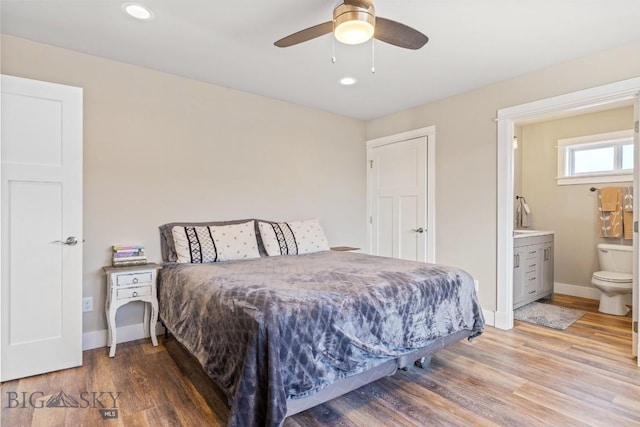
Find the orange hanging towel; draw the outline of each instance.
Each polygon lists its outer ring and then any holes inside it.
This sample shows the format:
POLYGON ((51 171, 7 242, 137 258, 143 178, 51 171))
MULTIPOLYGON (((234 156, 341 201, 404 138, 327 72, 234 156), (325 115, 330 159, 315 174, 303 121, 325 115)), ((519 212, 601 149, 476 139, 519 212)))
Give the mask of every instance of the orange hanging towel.
POLYGON ((604 237, 619 238, 623 236, 623 215, 621 199, 621 189, 618 187, 603 187, 598 193, 598 227, 600 237, 604 237))

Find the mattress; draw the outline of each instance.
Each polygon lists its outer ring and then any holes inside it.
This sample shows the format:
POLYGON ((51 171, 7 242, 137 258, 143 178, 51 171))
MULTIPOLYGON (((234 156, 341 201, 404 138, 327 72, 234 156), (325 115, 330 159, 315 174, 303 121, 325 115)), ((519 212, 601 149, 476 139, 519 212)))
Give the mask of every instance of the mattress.
POLYGON ((205 371, 227 395, 231 409, 229 426, 281 425, 287 413, 287 402, 308 398, 333 384, 358 375, 423 348, 430 348, 450 336, 474 338, 483 331, 484 321, 471 276, 458 268, 345 252, 326 251, 306 255, 267 257, 249 260, 207 264, 186 264, 166 263, 160 274, 159 289, 160 317, 171 333, 200 363, 205 371))

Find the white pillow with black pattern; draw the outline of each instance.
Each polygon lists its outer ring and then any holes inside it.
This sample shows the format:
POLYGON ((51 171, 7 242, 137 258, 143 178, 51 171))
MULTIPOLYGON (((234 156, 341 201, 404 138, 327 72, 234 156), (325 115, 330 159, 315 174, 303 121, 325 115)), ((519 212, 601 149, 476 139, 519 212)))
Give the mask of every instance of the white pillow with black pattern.
POLYGON ((258 222, 261 237, 266 251, 269 256, 288 255, 305 254, 329 250, 329 246, 324 232, 317 219, 312 220, 274 223, 258 222))
POLYGON ((248 222, 239 224, 218 226, 209 226, 210 231, 216 245, 218 257, 218 261, 225 261, 260 258, 255 230, 254 220, 248 222))
POLYGON ((178 263, 206 263, 245 259, 260 258, 253 220, 245 223, 221 226, 173 226, 172 231, 177 259, 178 263))

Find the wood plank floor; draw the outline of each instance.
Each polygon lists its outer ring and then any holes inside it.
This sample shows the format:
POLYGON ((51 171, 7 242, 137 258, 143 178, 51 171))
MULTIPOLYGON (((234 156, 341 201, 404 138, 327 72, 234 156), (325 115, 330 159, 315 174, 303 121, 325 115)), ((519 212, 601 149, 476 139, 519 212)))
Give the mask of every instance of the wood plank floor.
MULTIPOLYGON (((640 425, 640 370, 631 354, 631 317, 608 316, 597 312, 597 301, 557 295, 552 303, 586 311, 586 315, 563 332, 517 321, 514 330, 504 331, 488 327, 483 335, 470 343, 464 341, 437 352, 427 370, 411 368, 287 419, 285 427, 312 426, 517 426, 640 425)), ((105 348, 84 352, 84 367, 8 382, 2 385, 1 425, 5 427, 24 426, 217 426, 226 424, 228 410, 220 393, 204 378, 185 375, 166 350, 171 341, 154 348, 147 339, 118 345, 116 358, 109 359, 105 348), (34 408, 27 402, 32 393, 35 405, 62 391, 71 396, 81 396, 81 392, 121 392, 117 399, 118 419, 104 420, 98 408, 34 408)), ((108 408, 112 405, 108 393, 97 399, 108 408)), ((98 406, 90 394, 84 394, 85 400, 98 406)))

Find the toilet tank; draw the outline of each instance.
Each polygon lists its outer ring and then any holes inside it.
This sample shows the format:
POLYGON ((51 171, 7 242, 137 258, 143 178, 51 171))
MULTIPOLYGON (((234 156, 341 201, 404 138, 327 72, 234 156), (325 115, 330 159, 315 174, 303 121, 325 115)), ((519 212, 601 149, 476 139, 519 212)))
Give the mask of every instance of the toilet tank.
POLYGON ((632 262, 633 256, 633 247, 629 245, 605 244, 597 244, 599 265, 601 271, 607 271, 633 274, 633 266, 632 262))

